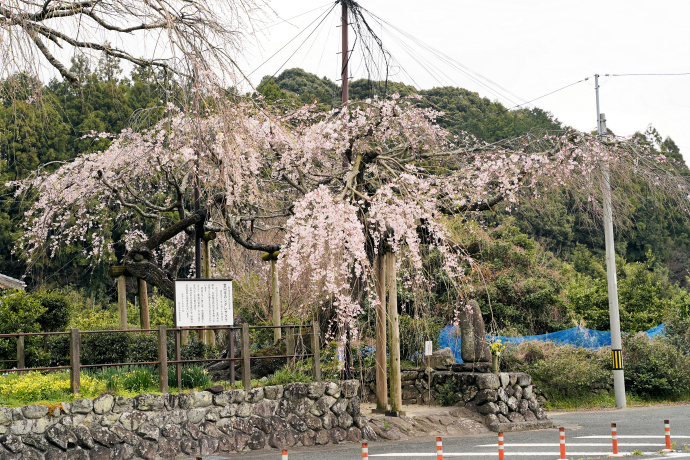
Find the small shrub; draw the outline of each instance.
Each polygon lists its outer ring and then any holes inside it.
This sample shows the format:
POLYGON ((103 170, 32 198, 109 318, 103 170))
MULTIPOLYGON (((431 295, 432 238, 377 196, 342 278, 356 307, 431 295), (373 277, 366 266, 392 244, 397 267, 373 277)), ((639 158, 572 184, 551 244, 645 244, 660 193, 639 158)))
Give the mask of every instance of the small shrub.
POLYGON ((82 344, 80 356, 82 364, 105 364, 124 363, 128 362, 130 337, 128 333, 124 332, 107 332, 109 333, 83 334, 81 337, 82 344))
MULTIPOLYGON (((147 362, 158 361, 158 333, 130 333, 128 338, 129 342, 128 347, 127 362, 147 362)), ((174 345, 172 349, 174 352, 174 345)))
POLYGON ((437 401, 443 406, 448 406, 453 405, 459 401, 454 382, 447 382, 442 385, 437 386, 436 392, 437 390, 436 397, 437 401))
POLYGON ((673 398, 686 395, 690 386, 690 357, 681 353, 667 340, 663 338, 651 339, 642 333, 623 338, 623 358, 625 373, 626 389, 640 396, 655 398, 673 398))
POLYGON ((543 392, 551 396, 583 396, 589 394, 592 390, 609 388, 612 378, 610 356, 610 351, 604 349, 596 351, 568 346, 557 345, 551 342, 527 341, 515 346, 509 346, 502 355, 502 370, 510 372, 527 372, 531 375, 537 387, 543 392))
POLYGON ((14 402, 29 403, 47 400, 58 400, 67 401, 77 399, 81 397, 94 398, 105 392, 106 388, 105 382, 85 373, 81 375, 81 394, 75 395, 70 393, 70 379, 68 371, 48 374, 43 374, 39 372, 28 372, 24 374, 12 374, 0 376, 0 404, 10 404, 14 402))
POLYGON ((61 331, 65 329, 69 323, 71 307, 66 297, 58 292, 41 291, 33 294, 33 297, 45 308, 45 312, 37 319, 42 331, 50 332, 57 331, 61 331))
MULTIPOLYGON (((181 379, 182 387, 179 389, 205 388, 209 387, 213 384, 207 370, 201 366, 195 365, 190 366, 188 365, 182 367, 181 374, 181 379)), ((174 364, 168 368, 168 384, 170 388, 177 387, 177 381, 176 366, 174 364)))
POLYGON ((273 375, 269 376, 265 384, 266 386, 279 385, 285 385, 285 384, 298 382, 307 383, 312 382, 312 378, 311 375, 303 370, 290 367, 289 365, 276 371, 273 375))

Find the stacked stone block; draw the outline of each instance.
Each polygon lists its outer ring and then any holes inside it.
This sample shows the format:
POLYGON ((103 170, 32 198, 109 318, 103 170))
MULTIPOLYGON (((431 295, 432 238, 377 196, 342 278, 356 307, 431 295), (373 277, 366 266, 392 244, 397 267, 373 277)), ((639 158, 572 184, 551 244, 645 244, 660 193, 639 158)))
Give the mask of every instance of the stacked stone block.
MULTIPOLYGON (((537 401, 530 375, 523 373, 505 373, 459 372, 451 370, 431 370, 431 392, 429 392, 429 375, 427 369, 407 369, 402 372, 402 382, 403 404, 428 404, 431 397, 431 403, 436 403, 439 387, 444 385, 446 391, 450 388, 455 392, 459 402, 456 405, 475 411, 484 416, 485 424, 491 428, 500 423, 509 423, 528 422, 546 419, 546 414, 537 401)), ((370 400, 375 396, 375 381, 370 381, 368 375, 364 390, 364 397, 370 400)))
POLYGON ((321 382, 307 384, 297 383, 244 390, 230 390, 214 394, 207 391, 158 395, 142 395, 132 398, 104 395, 94 400, 82 399, 51 409, 40 404, 11 409, 0 407, 0 460, 29 459, 47 460, 172 459, 178 456, 205 456, 219 453, 249 451, 268 447, 283 449, 298 445, 310 446, 348 441, 359 442, 362 438, 375 439, 376 435, 360 412, 359 381, 352 380, 339 383, 321 382))

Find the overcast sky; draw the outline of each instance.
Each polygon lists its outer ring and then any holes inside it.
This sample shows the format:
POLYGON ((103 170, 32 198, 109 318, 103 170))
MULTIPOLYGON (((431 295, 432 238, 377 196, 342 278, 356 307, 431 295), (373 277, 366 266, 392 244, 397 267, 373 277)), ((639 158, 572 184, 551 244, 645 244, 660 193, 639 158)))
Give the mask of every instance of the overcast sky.
MULTIPOLYGON (((686 0, 426 0, 358 0, 361 6, 385 20, 388 24, 372 24, 400 66, 390 78, 426 89, 436 86, 449 85, 466 88, 511 107, 584 79, 589 79, 536 101, 533 105, 549 111, 564 123, 581 130, 596 130, 594 73, 600 74, 600 101, 610 129, 619 135, 629 135, 652 124, 665 137, 673 137, 690 165, 690 76, 603 76, 608 74, 653 73, 690 73, 690 1, 686 0), (403 36, 403 31, 457 61, 455 65, 444 64, 412 39, 403 36), (460 65, 472 71, 463 73, 460 65)), ((300 36, 253 74, 251 78, 256 85, 264 75, 271 75, 285 68, 298 67, 333 80, 339 79, 339 5, 309 39, 310 25, 333 4, 319 0, 274 0, 270 3, 278 17, 270 20, 245 52, 244 68, 251 72, 302 31, 300 36)), ((366 76, 359 57, 353 56, 352 74, 355 79, 366 76)))

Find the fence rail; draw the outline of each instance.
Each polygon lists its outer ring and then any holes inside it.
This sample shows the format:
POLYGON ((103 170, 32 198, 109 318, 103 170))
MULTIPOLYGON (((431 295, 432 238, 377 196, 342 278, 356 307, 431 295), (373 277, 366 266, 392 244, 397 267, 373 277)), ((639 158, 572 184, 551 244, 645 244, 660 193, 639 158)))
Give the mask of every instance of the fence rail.
POLYGON ((80 393, 80 369, 138 365, 157 365, 159 369, 159 390, 164 393, 168 391, 168 365, 176 365, 177 388, 181 388, 182 374, 182 364, 232 361, 230 368, 230 381, 235 382, 235 361, 241 361, 241 380, 245 389, 251 389, 251 360, 272 359, 313 358, 313 378, 317 381, 321 381, 320 358, 320 345, 319 341, 320 331, 318 322, 314 321, 309 325, 253 326, 246 324, 239 326, 228 326, 169 328, 163 325, 153 329, 130 329, 83 331, 73 328, 68 332, 53 332, 0 334, 0 339, 17 339, 17 359, 0 360, 0 364, 17 363, 14 369, 0 369, 0 373, 40 371, 70 370, 70 388, 73 393, 80 393), (146 333, 158 332, 158 361, 116 363, 84 364, 80 363, 81 337, 86 334, 121 333, 146 333), (52 335, 69 335, 69 365, 59 366, 26 368, 25 363, 25 336, 50 336, 52 335), (228 334, 228 358, 197 359, 185 360, 181 359, 181 332, 191 330, 225 330, 228 334), (290 329, 292 333, 286 334, 286 355, 251 356, 250 329, 275 329, 277 328, 290 329), (310 335, 312 353, 296 353, 295 335, 310 335), (167 348, 167 333, 175 333, 175 360, 168 360, 167 348), (240 331, 240 357, 235 357, 234 342, 235 331, 240 331), (301 331, 307 329, 306 334, 301 331), (299 330, 295 334, 294 329, 299 330))

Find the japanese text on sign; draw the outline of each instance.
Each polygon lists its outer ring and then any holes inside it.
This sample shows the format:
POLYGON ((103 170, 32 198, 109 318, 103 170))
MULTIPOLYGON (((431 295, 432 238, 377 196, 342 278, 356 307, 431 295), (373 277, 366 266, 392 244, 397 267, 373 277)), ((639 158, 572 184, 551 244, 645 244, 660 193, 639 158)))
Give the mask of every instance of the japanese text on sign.
POLYGON ((175 280, 175 303, 176 327, 206 326, 218 326, 233 325, 232 280, 187 279, 187 280, 175 280))

